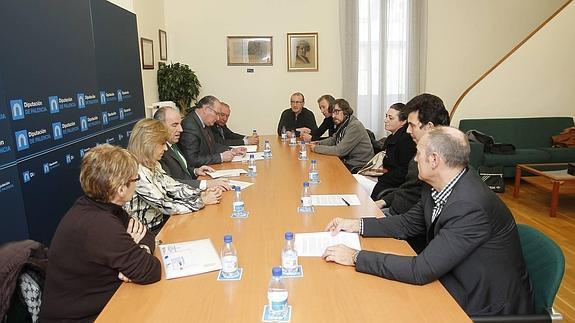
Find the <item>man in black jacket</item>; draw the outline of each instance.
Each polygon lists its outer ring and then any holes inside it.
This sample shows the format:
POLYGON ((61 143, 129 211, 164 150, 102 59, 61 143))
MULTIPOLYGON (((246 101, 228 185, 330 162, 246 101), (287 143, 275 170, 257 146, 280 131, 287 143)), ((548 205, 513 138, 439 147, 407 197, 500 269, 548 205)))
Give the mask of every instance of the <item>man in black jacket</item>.
POLYGON ((235 133, 227 127, 227 121, 231 114, 231 110, 228 104, 224 102, 220 102, 221 113, 218 119, 215 124, 211 128, 216 142, 230 146, 254 145, 258 145, 259 141, 259 136, 256 134, 252 134, 251 136, 247 136, 235 133))
POLYGON ((207 180, 197 180, 198 176, 204 176, 208 172, 214 171, 214 169, 205 165, 195 168, 187 163, 177 144, 178 143, 182 132, 181 121, 182 119, 179 111, 168 106, 158 108, 153 117, 157 120, 160 120, 167 128, 170 134, 167 144, 167 150, 161 158, 160 163, 164 171, 170 176, 180 182, 202 190, 212 187, 220 187, 225 190, 231 189, 227 181, 221 179, 207 180))
POLYGON ((281 135, 283 127, 288 132, 296 131, 296 136, 300 136, 300 130, 306 128, 312 131, 316 131, 317 125, 314 114, 311 111, 304 107, 305 101, 304 97, 302 93, 296 92, 290 97, 290 108, 283 111, 279 120, 276 134, 281 135))
POLYGON ((380 218, 346 219, 334 218, 325 229, 335 234, 340 231, 358 232, 367 237, 392 237, 402 239, 422 234, 426 236, 427 243, 423 252, 416 256, 403 256, 376 252, 355 250, 343 245, 328 247, 323 255, 326 261, 333 261, 345 265, 354 265, 357 271, 412 284, 423 285, 439 280, 468 315, 517 315, 534 313, 532 290, 522 253, 516 224, 509 209, 483 182, 476 172, 468 168, 470 148, 466 136, 456 128, 440 127, 430 131, 418 140, 416 159, 420 178, 426 183, 421 196, 422 200, 406 213, 396 216, 380 218))

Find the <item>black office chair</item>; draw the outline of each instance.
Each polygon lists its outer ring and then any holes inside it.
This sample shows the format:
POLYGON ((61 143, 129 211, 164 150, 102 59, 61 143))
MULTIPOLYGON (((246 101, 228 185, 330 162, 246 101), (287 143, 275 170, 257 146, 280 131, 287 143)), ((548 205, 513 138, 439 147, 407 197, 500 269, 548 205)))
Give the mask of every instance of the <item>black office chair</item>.
POLYGON ((538 230, 525 224, 517 224, 524 258, 533 288, 534 305, 536 314, 530 315, 520 315, 477 317, 470 317, 475 322, 524 322, 533 323, 559 321, 563 320, 563 316, 552 308, 553 302, 561 283, 564 272, 565 264, 564 256, 559 246, 544 234, 538 230))

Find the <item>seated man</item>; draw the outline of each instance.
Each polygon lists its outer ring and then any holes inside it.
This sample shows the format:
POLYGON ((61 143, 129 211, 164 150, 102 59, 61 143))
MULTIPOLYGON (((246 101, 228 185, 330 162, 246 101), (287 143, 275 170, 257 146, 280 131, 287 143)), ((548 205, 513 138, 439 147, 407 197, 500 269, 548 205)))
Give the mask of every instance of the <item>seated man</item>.
POLYGON ((335 98, 328 94, 327 95, 323 95, 317 100, 319 109, 324 116, 324 119, 320 126, 314 131, 310 129, 306 128, 302 128, 301 135, 302 140, 307 141, 315 141, 320 140, 326 131, 328 131, 328 137, 330 137, 334 134, 336 130, 336 126, 333 121, 332 114, 333 105, 335 98))
POLYGON ((416 159, 420 177, 426 184, 422 193, 422 200, 408 212, 397 216, 380 218, 347 219, 335 218, 325 228, 335 234, 340 231, 358 232, 366 237, 391 237, 403 239, 416 235, 426 234, 427 245, 422 253, 416 256, 404 256, 368 251, 358 251, 343 245, 328 247, 323 256, 325 260, 355 267, 357 271, 412 284, 423 285, 439 280, 468 315, 513 315, 534 313, 532 290, 522 253, 516 224, 511 213, 504 203, 486 186, 476 172, 468 168, 470 147, 466 137, 458 128, 440 127, 428 132, 418 141, 416 159))
POLYGON ((232 146, 251 145, 258 145, 259 141, 259 136, 257 135, 245 136, 234 132, 230 130, 227 126, 227 122, 231 112, 230 108, 228 104, 224 102, 220 102, 221 109, 221 113, 218 119, 215 124, 211 128, 212 132, 216 142, 226 145, 232 146))
POLYGON ((183 133, 181 135, 179 146, 187 162, 190 166, 195 167, 226 162, 230 162, 234 156, 245 154, 245 149, 231 149, 229 146, 216 142, 212 132, 209 127, 213 126, 218 119, 221 113, 220 108, 220 102, 215 96, 205 96, 197 103, 196 108, 189 112, 182 122, 183 133))
POLYGON ((180 182, 202 190, 212 187, 220 187, 225 190, 230 190, 231 188, 226 180, 221 179, 205 180, 197 180, 197 176, 204 176, 208 172, 215 171, 210 167, 205 165, 198 168, 190 167, 177 145, 182 132, 181 121, 182 119, 179 111, 168 106, 158 108, 154 115, 154 119, 161 121, 166 127, 170 134, 167 144, 168 148, 159 162, 166 174, 180 182))
POLYGON ((334 103, 332 111, 334 123, 339 127, 334 135, 323 140, 311 143, 311 148, 315 153, 338 156, 353 174, 373 158, 373 148, 369 137, 366 130, 361 122, 353 114, 353 110, 345 99, 336 99, 334 103))
POLYGON ((316 131, 317 126, 314 114, 304 106, 305 101, 302 93, 297 92, 291 95, 290 102, 291 108, 283 111, 278 124, 277 134, 281 135, 283 129, 289 132, 296 131, 296 136, 299 136, 299 132, 305 127, 311 131, 316 131))

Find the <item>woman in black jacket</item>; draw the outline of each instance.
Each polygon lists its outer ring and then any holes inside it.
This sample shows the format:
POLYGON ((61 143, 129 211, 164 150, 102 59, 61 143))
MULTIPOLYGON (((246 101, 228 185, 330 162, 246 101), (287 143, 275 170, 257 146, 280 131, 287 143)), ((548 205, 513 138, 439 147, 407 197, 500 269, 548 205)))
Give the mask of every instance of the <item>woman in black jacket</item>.
POLYGON ((414 142, 410 135, 406 132, 407 128, 407 112, 403 103, 396 103, 391 106, 386 114, 385 125, 385 129, 392 134, 386 138, 383 144, 382 150, 384 150, 386 155, 383 161, 383 166, 388 172, 378 177, 378 181, 372 192, 371 196, 375 201, 381 192, 390 188, 395 188, 401 185, 405 180, 410 160, 414 157, 416 151, 416 147, 414 142))

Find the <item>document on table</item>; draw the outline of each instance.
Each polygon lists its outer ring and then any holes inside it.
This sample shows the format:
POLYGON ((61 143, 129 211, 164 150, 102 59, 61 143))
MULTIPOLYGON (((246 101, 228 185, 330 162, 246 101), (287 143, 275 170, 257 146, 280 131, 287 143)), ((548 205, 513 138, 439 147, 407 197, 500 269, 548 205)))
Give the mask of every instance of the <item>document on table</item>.
POLYGON ((249 153, 253 153, 257 152, 258 145, 241 145, 239 146, 229 146, 232 148, 246 148, 247 152, 249 153))
POLYGON ((238 177, 242 174, 246 174, 247 172, 246 170, 242 169, 227 169, 223 170, 219 170, 212 172, 206 173, 213 178, 226 177, 238 177))
POLYGON ((255 183, 241 181, 231 180, 230 179, 229 184, 232 188, 233 189, 234 187, 239 186, 241 190, 242 190, 254 184, 255 183))
POLYGON ((263 154, 263 152, 257 152, 253 153, 246 153, 245 155, 241 156, 234 156, 232 160, 232 162, 246 162, 249 160, 250 156, 250 155, 254 155, 254 159, 257 160, 262 160, 264 159, 263 154))
POLYGON ((166 275, 166 279, 178 278, 217 270, 221 269, 221 261, 210 239, 199 240, 169 244, 163 244, 159 246, 166 275))
POLYGON ((312 201, 312 205, 317 206, 352 206, 361 204, 357 195, 353 194, 335 194, 333 195, 311 195, 312 201))
POLYGON ((341 232, 334 236, 332 236, 331 232, 315 232, 311 233, 295 233, 295 249, 297 250, 298 256, 311 257, 318 257, 322 256, 326 248, 334 245, 343 244, 349 247, 357 250, 361 250, 361 247, 359 237, 357 233, 341 232))

